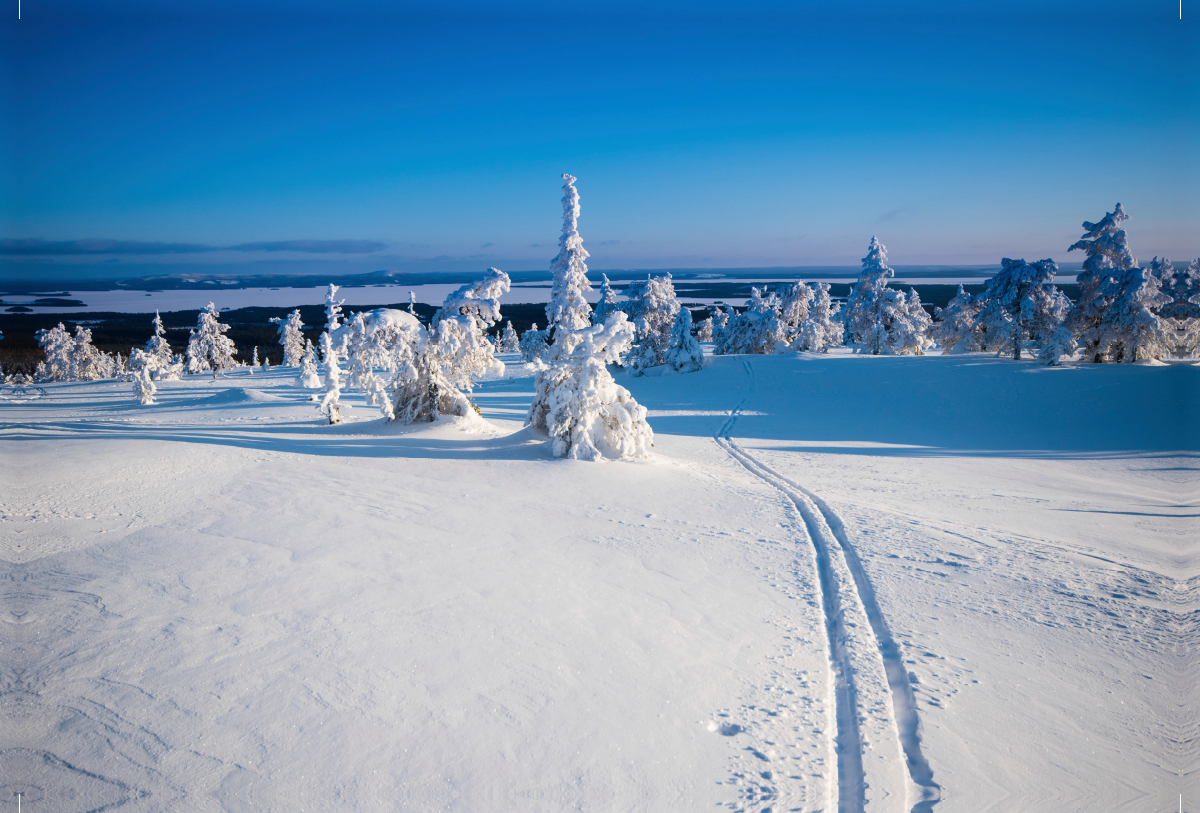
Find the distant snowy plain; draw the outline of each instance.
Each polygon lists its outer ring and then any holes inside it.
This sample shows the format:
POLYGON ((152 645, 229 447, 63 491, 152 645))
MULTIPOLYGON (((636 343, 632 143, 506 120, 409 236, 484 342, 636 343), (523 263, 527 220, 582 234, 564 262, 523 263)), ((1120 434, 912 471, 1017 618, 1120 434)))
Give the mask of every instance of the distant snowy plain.
POLYGON ((22 795, 24 811, 572 810, 1167 811, 1200 798, 1196 432, 1197 366, 1088 365, 1050 368, 984 356, 876 357, 836 354, 717 358, 698 374, 618 378, 650 411, 656 454, 649 462, 587 463, 558 461, 521 425, 534 388, 527 368, 510 355, 507 375, 477 388, 483 419, 410 427, 385 424, 352 393, 346 424, 327 427, 287 369, 161 383, 158 405, 138 406, 127 383, 69 383, 0 391, 3 490, 0 494, 4 734, 0 749, 0 799, 22 795))

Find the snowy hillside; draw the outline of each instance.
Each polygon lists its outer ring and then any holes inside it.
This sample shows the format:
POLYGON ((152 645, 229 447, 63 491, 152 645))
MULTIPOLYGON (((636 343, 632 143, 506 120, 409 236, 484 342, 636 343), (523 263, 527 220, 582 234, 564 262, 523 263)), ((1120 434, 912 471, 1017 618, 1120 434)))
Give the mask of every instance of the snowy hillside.
POLYGON ((3 488, 0 497, 0 556, 9 562, 0 605, 6 730, 0 744, 0 785, 29 811, 351 811, 780 810, 955 811, 1168 810, 1200 795, 1196 590, 1195 415, 1200 378, 1196 365, 1101 364, 1047 367, 979 354, 917 357, 832 353, 718 357, 697 373, 617 377, 648 410, 655 444, 650 460, 591 463, 552 459, 545 439, 522 427, 535 388, 531 369, 506 353, 507 377, 487 380, 473 394, 483 418, 444 418, 433 424, 387 425, 357 390, 341 393, 342 424, 329 426, 288 368, 157 381, 157 404, 138 405, 128 382, 49 383, 0 389, 3 488))

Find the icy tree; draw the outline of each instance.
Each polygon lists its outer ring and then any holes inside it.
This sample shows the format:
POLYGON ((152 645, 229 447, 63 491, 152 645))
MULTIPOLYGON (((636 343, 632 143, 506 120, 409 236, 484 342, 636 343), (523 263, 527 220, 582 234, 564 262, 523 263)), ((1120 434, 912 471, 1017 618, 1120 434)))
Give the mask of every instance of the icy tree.
POLYGON ((731 317, 723 330, 718 334, 714 347, 714 355, 743 354, 773 354, 785 337, 785 330, 779 318, 780 302, 775 292, 763 297, 764 291, 752 287, 746 310, 731 317))
POLYGON ((972 304, 980 308, 979 322, 985 334, 979 343, 1002 354, 1011 354, 1014 359, 1020 359, 1025 343, 1031 339, 1040 345, 1051 337, 1065 318, 1069 308, 1069 302, 1052 283, 1059 267, 1050 258, 1032 263, 1004 258, 1001 262, 1001 270, 987 281, 985 287, 972 304), (1008 317, 1007 321, 998 315, 1001 311, 1008 317))
POLYGON ((626 389, 616 384, 605 365, 619 361, 632 344, 634 331, 623 311, 609 315, 604 324, 571 331, 558 330, 549 366, 535 376, 535 395, 526 424, 549 434, 553 456, 592 461, 598 458, 648 457, 654 435, 646 420, 646 410, 634 400, 626 389))
POLYGON ((252 358, 250 366, 250 372, 252 375, 255 370, 260 368, 261 364, 259 359, 257 346, 254 346, 252 358))
POLYGON ((546 340, 548 331, 539 331, 536 323, 532 323, 530 330, 521 335, 519 347, 523 360, 530 363, 540 360, 548 349, 546 340))
POLYGON ((960 284, 957 293, 944 309, 937 309, 937 314, 940 320, 933 329, 931 337, 942 349, 942 354, 959 353, 980 349, 975 337, 975 321, 982 307, 973 296, 965 291, 964 287, 960 284))
POLYGON ((801 325, 788 349, 795 351, 828 352, 829 347, 840 345, 843 341, 844 327, 837 315, 841 306, 833 302, 829 294, 830 288, 829 283, 815 283, 811 287, 813 294, 808 306, 808 315, 801 325))
POLYGON ((669 273, 663 276, 633 282, 626 289, 627 302, 622 306, 635 328, 636 345, 631 348, 624 362, 635 371, 664 364, 672 328, 680 305, 675 294, 672 278, 669 273))
POLYGON ((279 317, 272 317, 270 321, 278 325, 279 344, 283 347, 284 354, 283 365, 291 367, 299 366, 305 348, 305 340, 302 333, 303 325, 299 309, 295 309, 286 319, 279 317))
POLYGON ((83 381, 93 381, 109 377, 112 372, 112 361, 91 344, 92 334, 90 329, 77 325, 70 353, 70 358, 67 376, 68 380, 83 381))
POLYGON ((579 197, 574 185, 576 178, 568 174, 563 174, 563 228, 559 243, 560 250, 552 264, 553 281, 550 300, 546 307, 548 329, 574 330, 591 324, 590 311, 585 295, 591 288, 585 261, 589 255, 577 230, 577 223, 580 212, 579 197))
POLYGON ((616 296, 606 275, 602 275, 602 285, 600 290, 599 299, 592 315, 595 324, 603 324, 609 315, 621 309, 616 296))
POLYGON ((326 331, 331 333, 339 328, 341 324, 340 320, 344 299, 340 300, 334 299, 340 287, 330 283, 325 298, 326 331))
POLYGON ((1133 267, 1118 271, 1101 286, 1100 292, 1110 303, 1092 332, 1096 339, 1093 349, 1097 356, 1116 362, 1130 362, 1164 358, 1174 354, 1174 336, 1155 311, 1174 300, 1161 291, 1161 281, 1148 269, 1133 267))
POLYGON ((449 295, 435 315, 428 333, 413 351, 411 359, 399 372, 395 380, 393 406, 395 418, 406 423, 435 419, 441 415, 467 416, 479 412, 467 395, 473 388, 475 378, 486 373, 503 374, 504 364, 496 359, 486 331, 500 319, 499 298, 509 290, 509 276, 492 267, 481 280, 464 286, 449 295))
POLYGON ((867 256, 862 259, 862 268, 858 282, 853 288, 847 302, 846 324, 850 339, 860 350, 876 354, 887 351, 892 343, 891 326, 896 310, 896 292, 888 287, 888 281, 895 273, 886 263, 886 247, 872 236, 867 256))
POLYGON ((797 281, 785 289, 779 298, 779 307, 778 318, 787 341, 794 339, 802 324, 808 319, 810 306, 814 298, 814 291, 802 281, 797 281))
POLYGON ((189 332, 189 339, 186 351, 185 372, 190 375, 199 373, 209 369, 207 362, 201 357, 199 349, 199 337, 194 329, 189 332))
POLYGON ((322 386, 316 360, 315 350, 310 340, 306 340, 304 352, 300 361, 297 379, 297 385, 308 389, 316 389, 322 386))
POLYGON ((1064 325, 1060 325, 1043 343, 1038 354, 1038 362, 1050 366, 1057 366, 1063 357, 1071 356, 1077 351, 1077 343, 1071 331, 1064 325))
POLYGON ((1136 267, 1137 262, 1128 248, 1126 232, 1119 225, 1130 218, 1119 204, 1098 223, 1084 222, 1083 227, 1086 231, 1082 238, 1070 247, 1068 251, 1083 250, 1086 257, 1077 280, 1080 286, 1080 296, 1069 315, 1067 323, 1080 344, 1084 358, 1097 362, 1105 360, 1098 349, 1100 342, 1099 326, 1105 312, 1113 302, 1113 287, 1111 283, 1114 274, 1136 267))
MULTIPOLYGON (((151 376, 151 372, 152 368, 148 366, 140 366, 134 374, 133 382, 134 386, 133 389, 141 405, 147 405, 155 403, 154 397, 156 393, 157 388, 151 376)), ((144 352, 140 350, 136 352, 144 352)))
POLYGON ((666 363, 678 372, 694 372, 700 370, 703 366, 703 351, 696 339, 692 334, 692 317, 688 308, 681 306, 672 328, 666 355, 666 363))
POLYGON ((696 327, 695 338, 700 342, 713 342, 713 320, 710 315, 700 322, 696 327))
MULTIPOLYGON (((194 333, 195 349, 196 357, 204 363, 206 368, 212 368, 214 380, 222 370, 234 366, 233 356, 237 353, 234 342, 224 335, 231 328, 219 322, 219 311, 211 301, 199 314, 197 327, 194 333)), ((189 345, 189 355, 193 348, 189 345)))
POLYGON ((172 352, 166 336, 166 331, 158 311, 156 309, 156 314, 152 324, 154 334, 147 342, 145 346, 146 361, 152 364, 152 370, 158 370, 168 367, 172 362, 172 352))
POLYGON ((36 331, 35 337, 45 356, 44 366, 39 376, 42 380, 53 381, 67 380, 71 370, 71 355, 75 343, 61 322, 56 327, 36 331))
POLYGON ((408 312, 416 318, 416 312, 415 308, 416 302, 415 293, 410 290, 410 299, 408 308, 408 312))
POLYGON ((323 332, 320 338, 321 350, 324 360, 324 378, 323 382, 324 394, 318 406, 319 411, 328 418, 329 424, 336 424, 340 422, 340 397, 342 385, 340 368, 338 364, 338 353, 333 344, 330 332, 323 332))
POLYGON ((503 331, 499 337, 499 342, 500 352, 509 353, 518 352, 520 340, 512 324, 511 320, 508 320, 503 331))
POLYGON ((915 289, 911 288, 907 295, 901 294, 897 295, 895 315, 893 319, 890 340, 891 352, 902 355, 924 355, 924 350, 932 344, 930 333, 932 326, 932 320, 921 304, 920 298, 915 289))

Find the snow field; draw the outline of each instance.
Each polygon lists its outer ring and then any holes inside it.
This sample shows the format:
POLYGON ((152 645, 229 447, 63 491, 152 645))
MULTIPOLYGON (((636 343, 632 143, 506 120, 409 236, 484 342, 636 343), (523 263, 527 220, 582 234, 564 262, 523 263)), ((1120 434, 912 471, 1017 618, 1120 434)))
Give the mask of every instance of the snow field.
POLYGON ((940 791, 936 810, 1162 809, 1197 792, 1195 635, 1194 438, 1186 411, 1196 394, 1196 368, 1108 365, 1050 368, 981 356, 870 357, 835 354, 716 358, 700 373, 618 378, 650 412, 656 455, 651 461, 594 464, 551 460, 545 443, 521 428, 533 381, 516 356, 503 356, 509 371, 475 391, 484 418, 410 427, 383 424, 357 391, 342 395, 344 424, 327 427, 290 369, 160 382, 157 405, 137 406, 127 383, 53 383, 24 394, 0 391, 4 458, 0 519, 7 573, 1 607, 6 717, 17 722, 0 750, 3 792, 24 787, 29 810, 564 810, 852 810, 906 810, 940 791))

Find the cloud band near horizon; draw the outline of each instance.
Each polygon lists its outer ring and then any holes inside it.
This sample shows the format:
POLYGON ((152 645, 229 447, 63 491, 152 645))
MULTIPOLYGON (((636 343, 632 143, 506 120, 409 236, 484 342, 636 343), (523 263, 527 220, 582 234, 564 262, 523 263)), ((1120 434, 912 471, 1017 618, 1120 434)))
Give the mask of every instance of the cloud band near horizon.
POLYGON ((246 243, 230 246, 213 246, 201 244, 134 241, 97 238, 57 241, 27 238, 2 238, 0 242, 0 256, 78 256, 112 254, 129 255, 188 254, 224 251, 253 252, 289 252, 351 254, 368 254, 383 250, 387 244, 378 241, 364 240, 292 240, 246 243))

